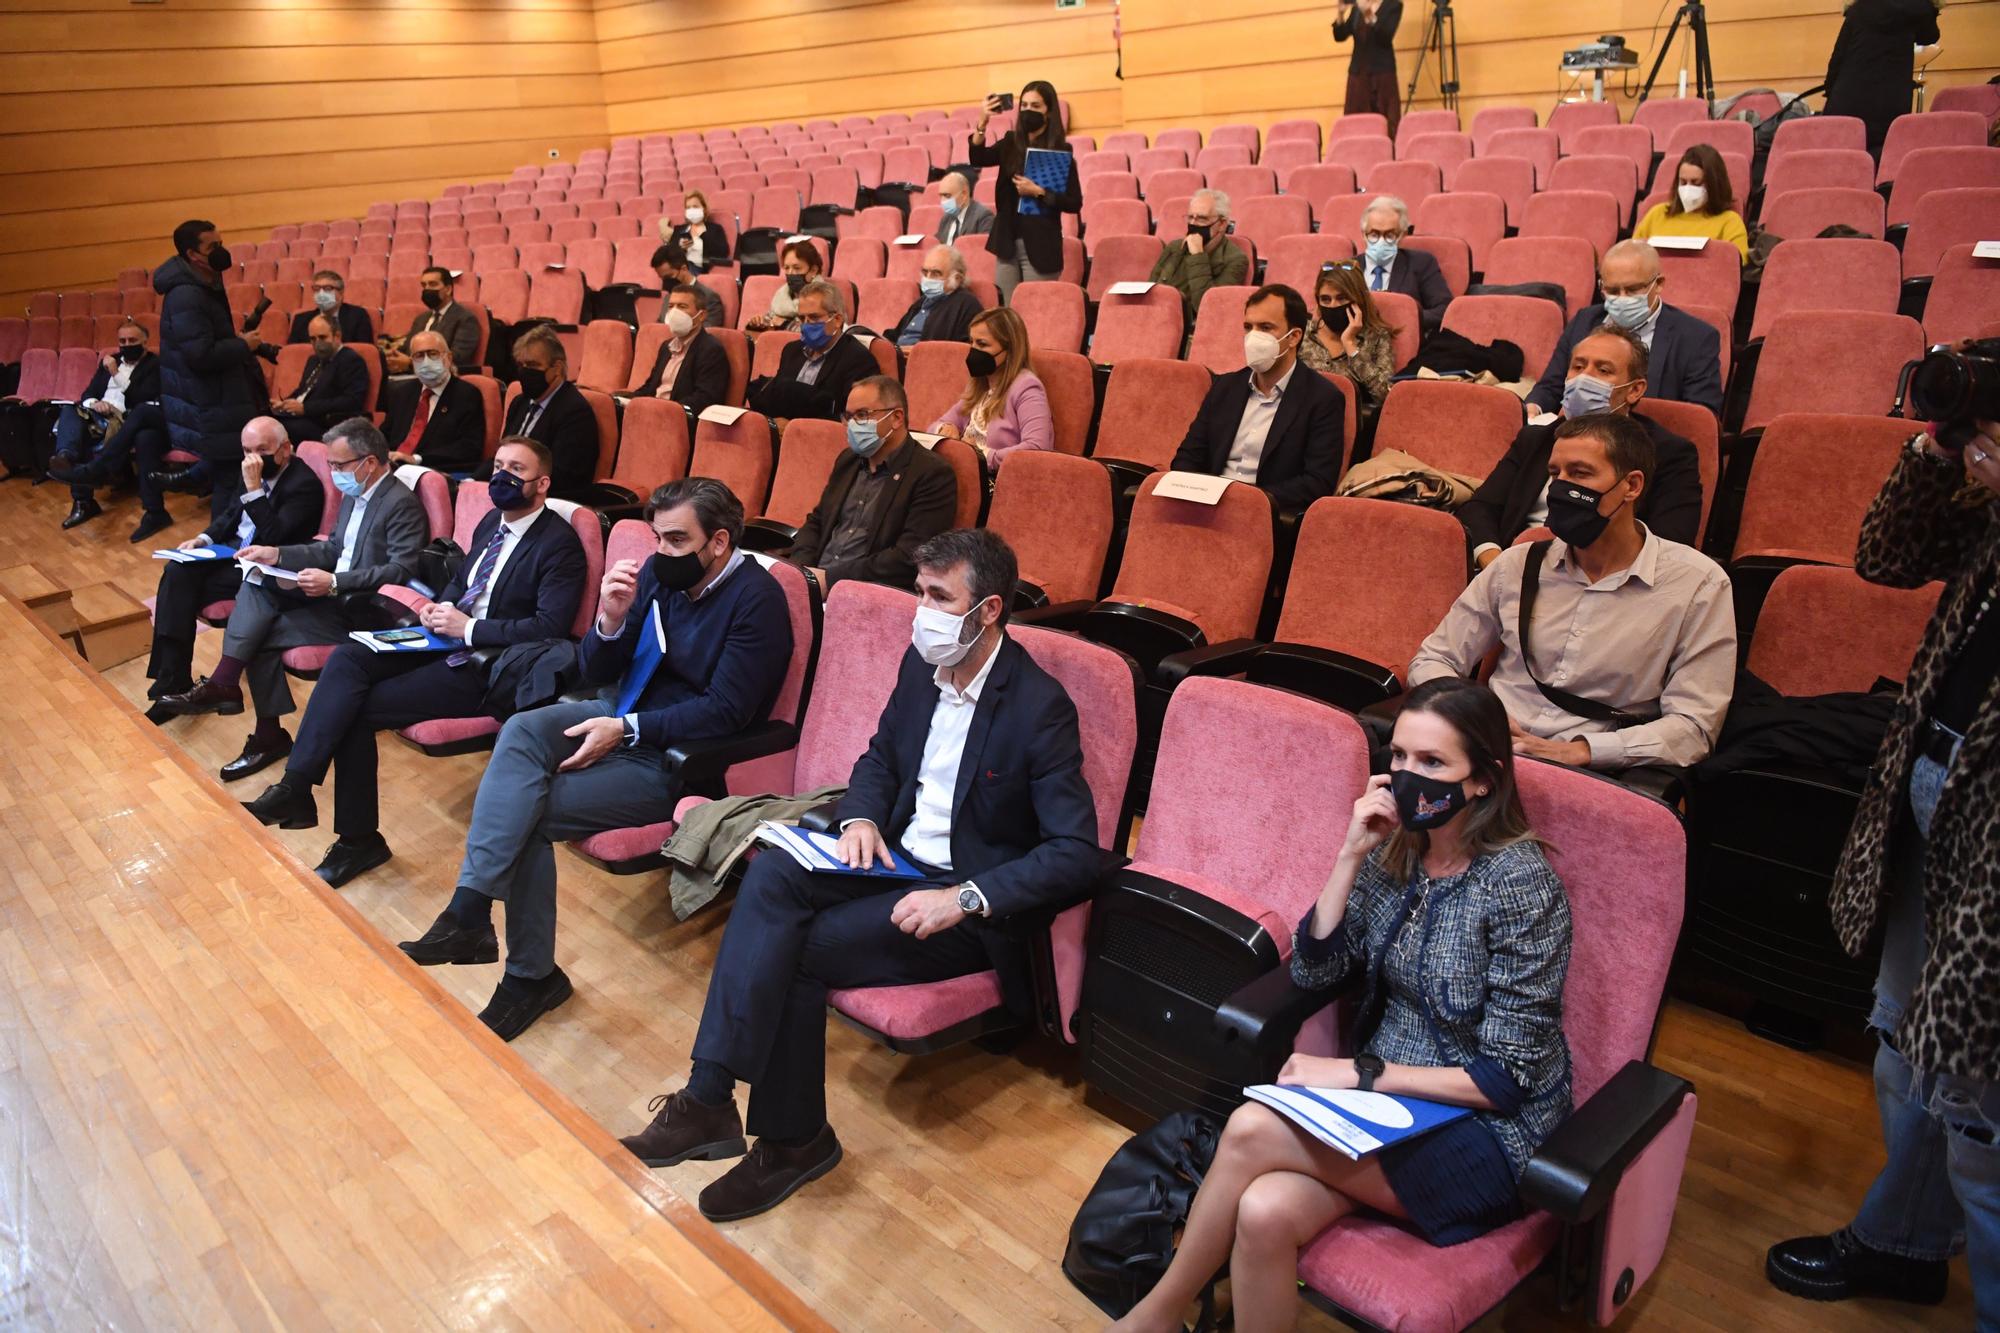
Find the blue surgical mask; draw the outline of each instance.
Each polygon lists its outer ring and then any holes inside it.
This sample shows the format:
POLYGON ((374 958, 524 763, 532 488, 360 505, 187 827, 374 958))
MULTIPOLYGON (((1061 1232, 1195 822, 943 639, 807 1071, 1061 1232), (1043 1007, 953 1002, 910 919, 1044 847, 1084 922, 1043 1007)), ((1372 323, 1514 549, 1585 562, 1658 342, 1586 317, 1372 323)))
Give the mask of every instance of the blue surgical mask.
POLYGON ((445 382, 449 373, 441 355, 426 353, 412 358, 412 370, 416 377, 424 386, 435 390, 445 382))
POLYGON ((946 196, 941 198, 941 205, 943 216, 948 217, 956 215, 959 210, 959 205, 955 197, 946 196))
POLYGON ((337 490, 347 497, 360 497, 366 490, 359 477, 349 470, 334 470, 331 474, 337 490))
POLYGON ((1562 403, 1562 414, 1567 419, 1573 420, 1580 416, 1609 411, 1613 386, 1592 376, 1580 375, 1566 380, 1562 403))
POLYGON ((1605 312, 1608 319, 1621 328, 1632 331, 1641 327, 1651 315, 1652 310, 1649 298, 1645 294, 1610 296, 1605 300, 1605 312))
POLYGON ((339 292, 323 290, 314 290, 314 301, 317 308, 323 312, 330 312, 336 308, 340 302, 339 292))
POLYGON ((868 458, 878 451, 883 442, 877 422, 870 420, 852 419, 845 424, 849 448, 859 457, 868 458))
POLYGON ((822 323, 803 323, 799 330, 801 341, 808 350, 816 352, 823 351, 831 342, 831 335, 826 325, 822 323))
POLYGON ((945 289, 944 281, 938 278, 922 277, 919 283, 920 292, 926 299, 934 299, 942 295, 945 289))
POLYGON ((1365 254, 1370 264, 1375 267, 1385 267, 1392 264, 1398 253, 1399 245, 1398 241, 1377 239, 1367 242, 1365 254))

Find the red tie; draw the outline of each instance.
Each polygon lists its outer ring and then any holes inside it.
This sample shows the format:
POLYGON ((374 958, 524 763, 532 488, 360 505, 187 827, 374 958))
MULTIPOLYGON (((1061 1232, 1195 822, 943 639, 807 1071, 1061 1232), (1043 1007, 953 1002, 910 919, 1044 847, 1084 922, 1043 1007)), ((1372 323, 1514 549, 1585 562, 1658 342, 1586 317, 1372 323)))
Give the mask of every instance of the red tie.
POLYGON ((425 386, 421 391, 415 414, 409 431, 398 448, 399 453, 414 454, 426 427, 432 398, 432 390, 425 386))

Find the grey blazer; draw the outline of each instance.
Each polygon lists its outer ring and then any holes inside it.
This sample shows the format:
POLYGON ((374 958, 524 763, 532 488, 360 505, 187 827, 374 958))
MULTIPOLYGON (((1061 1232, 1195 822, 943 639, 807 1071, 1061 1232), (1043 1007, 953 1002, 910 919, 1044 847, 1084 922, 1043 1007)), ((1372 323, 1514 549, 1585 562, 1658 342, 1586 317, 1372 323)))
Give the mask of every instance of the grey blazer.
MULTIPOLYGON (((362 513, 354 556, 347 571, 337 576, 336 591, 343 596, 371 593, 381 585, 406 583, 415 575, 418 555, 429 540, 429 520, 414 492, 389 474, 373 493, 362 513)), ((279 566, 288 569, 335 569, 342 552, 342 540, 357 500, 343 497, 329 538, 309 543, 279 547, 279 566)))
POLYGON ((412 338, 419 332, 434 331, 445 339, 459 374, 477 374, 481 368, 476 358, 479 340, 478 320, 464 304, 455 301, 440 312, 425 311, 414 320, 407 336, 412 338))
POLYGON ((1372 1052, 1391 1064, 1464 1067, 1497 1110, 1475 1113, 1497 1138, 1518 1177, 1538 1146, 1571 1111, 1571 1062, 1561 1023, 1563 989, 1571 945, 1571 918, 1564 890, 1538 845, 1525 841, 1479 857, 1460 875, 1436 881, 1417 873, 1407 885, 1396 883, 1382 868, 1379 847, 1362 865, 1340 926, 1324 941, 1311 937, 1311 910, 1294 934, 1291 977, 1304 990, 1326 989, 1356 977, 1362 986, 1352 1050, 1372 1052))
POLYGON ((991 207, 969 197, 961 218, 942 217, 934 235, 937 242, 949 244, 959 235, 972 234, 990 234, 995 220, 991 207), (953 230, 953 222, 959 223, 953 230))

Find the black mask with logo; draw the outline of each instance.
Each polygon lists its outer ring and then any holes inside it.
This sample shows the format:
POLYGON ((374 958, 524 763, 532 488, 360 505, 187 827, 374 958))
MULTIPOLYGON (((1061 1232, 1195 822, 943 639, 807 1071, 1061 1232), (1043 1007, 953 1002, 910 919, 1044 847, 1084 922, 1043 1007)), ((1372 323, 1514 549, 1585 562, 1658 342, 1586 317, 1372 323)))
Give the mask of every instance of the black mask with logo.
POLYGON ((1404 769, 1391 774, 1390 789, 1397 806, 1399 818, 1405 830, 1427 830, 1447 822, 1468 804, 1463 782, 1447 782, 1404 769))

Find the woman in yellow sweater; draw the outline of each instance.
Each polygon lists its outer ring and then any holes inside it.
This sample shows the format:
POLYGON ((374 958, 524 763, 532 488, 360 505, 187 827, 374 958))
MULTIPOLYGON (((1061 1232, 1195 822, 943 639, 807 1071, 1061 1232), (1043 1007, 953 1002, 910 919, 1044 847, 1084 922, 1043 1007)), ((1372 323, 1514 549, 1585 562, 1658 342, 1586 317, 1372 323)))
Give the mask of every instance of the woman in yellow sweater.
POLYGON ((1741 216, 1736 212, 1728 172, 1718 152, 1712 146, 1697 144, 1686 149, 1677 166, 1675 192, 1665 201, 1650 208, 1632 233, 1635 239, 1644 240, 1656 236, 1699 237, 1730 242, 1747 261, 1749 249, 1747 230, 1741 216))

